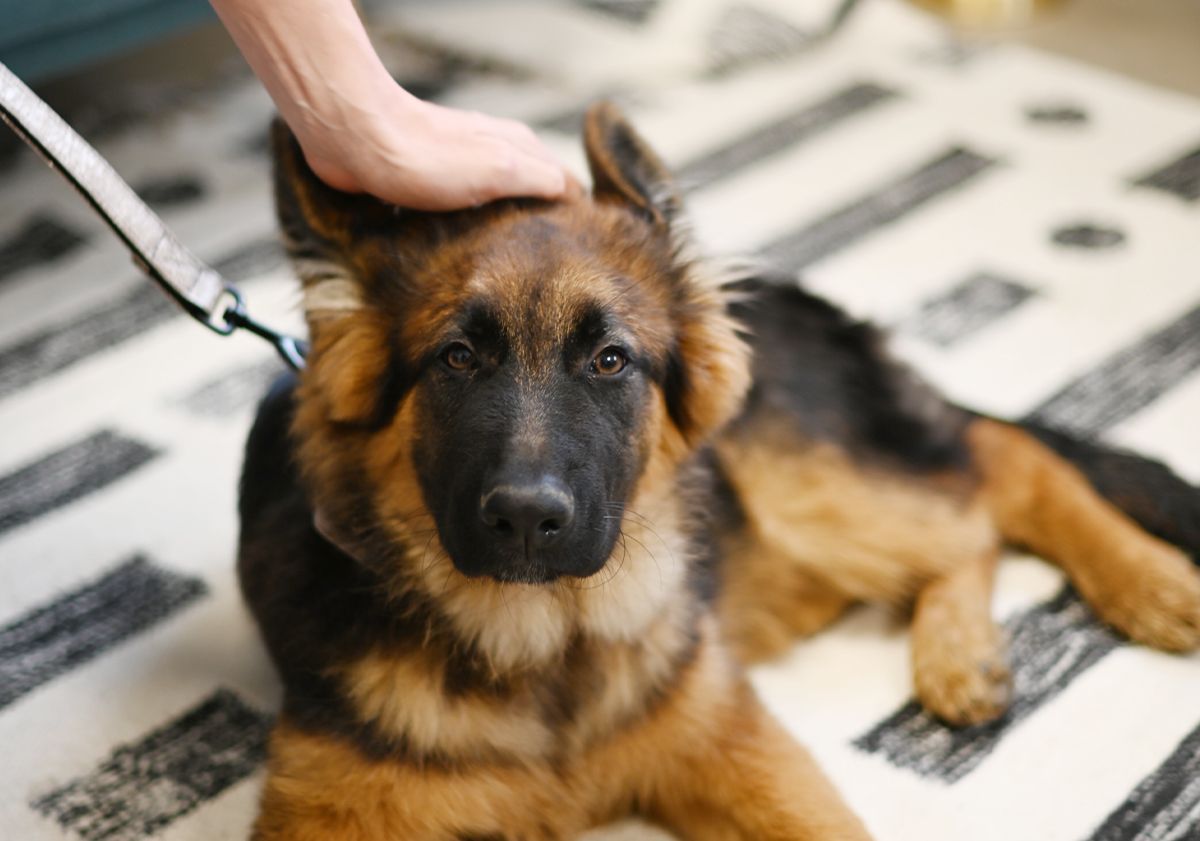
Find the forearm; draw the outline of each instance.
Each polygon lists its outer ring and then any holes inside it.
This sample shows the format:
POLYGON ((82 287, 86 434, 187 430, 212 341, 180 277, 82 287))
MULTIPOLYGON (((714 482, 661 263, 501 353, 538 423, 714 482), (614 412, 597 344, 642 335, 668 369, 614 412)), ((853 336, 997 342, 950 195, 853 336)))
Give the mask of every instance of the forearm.
POLYGON ((299 135, 313 135, 350 128, 362 129, 380 124, 387 111, 398 106, 408 95, 396 85, 378 58, 351 0, 210 0, 236 44, 273 99, 282 116, 299 135))
POLYGON ((209 0, 294 133, 312 170, 332 187, 351 192, 365 191, 397 205, 433 210, 459 209, 505 196, 539 196, 551 199, 578 192, 577 185, 526 125, 428 104, 407 93, 392 79, 376 53, 351 0, 209 0))

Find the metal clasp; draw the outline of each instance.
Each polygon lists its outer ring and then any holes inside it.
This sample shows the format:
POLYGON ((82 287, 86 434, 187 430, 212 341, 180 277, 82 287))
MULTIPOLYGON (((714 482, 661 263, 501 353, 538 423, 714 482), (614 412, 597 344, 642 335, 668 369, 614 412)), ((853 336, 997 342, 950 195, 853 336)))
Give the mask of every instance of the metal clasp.
POLYGON ((230 305, 224 309, 219 326, 210 319, 209 326, 217 332, 227 335, 238 329, 245 329, 269 342, 286 364, 294 370, 298 371, 304 369, 308 348, 308 343, 275 330, 250 317, 246 310, 244 299, 236 289, 227 286, 224 293, 231 301, 230 305))

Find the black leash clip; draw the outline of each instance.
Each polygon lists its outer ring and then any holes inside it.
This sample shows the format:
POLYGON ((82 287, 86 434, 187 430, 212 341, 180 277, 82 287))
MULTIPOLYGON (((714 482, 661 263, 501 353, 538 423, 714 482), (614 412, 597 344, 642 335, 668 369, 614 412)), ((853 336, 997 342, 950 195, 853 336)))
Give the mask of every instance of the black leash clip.
POLYGON ((222 329, 210 324, 217 332, 227 335, 238 329, 244 329, 262 338, 272 345, 278 354, 289 367, 296 371, 303 370, 308 350, 308 343, 295 337, 287 335, 265 325, 251 317, 246 310, 244 300, 240 292, 234 287, 227 285, 224 293, 231 299, 231 303, 223 313, 224 324, 222 329))

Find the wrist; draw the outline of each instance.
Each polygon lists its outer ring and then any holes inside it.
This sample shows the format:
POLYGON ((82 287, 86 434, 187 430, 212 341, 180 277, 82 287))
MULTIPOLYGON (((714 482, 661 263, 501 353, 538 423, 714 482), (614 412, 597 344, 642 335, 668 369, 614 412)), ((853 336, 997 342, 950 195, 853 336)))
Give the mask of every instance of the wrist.
MULTIPOLYGON (((397 84, 381 65, 377 67, 343 68, 336 78, 322 80, 320 85, 310 85, 303 100, 291 99, 291 113, 281 110, 314 169, 322 176, 335 167, 347 171, 357 178, 390 152, 396 140, 396 121, 420 103, 397 84)), ((335 185, 346 178, 326 178, 335 185)))

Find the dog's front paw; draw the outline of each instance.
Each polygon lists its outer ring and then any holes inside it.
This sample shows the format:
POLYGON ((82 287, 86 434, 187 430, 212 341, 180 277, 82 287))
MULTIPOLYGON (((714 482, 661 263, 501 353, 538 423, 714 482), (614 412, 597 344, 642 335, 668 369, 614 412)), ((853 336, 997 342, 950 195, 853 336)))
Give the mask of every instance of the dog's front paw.
POLYGON ((1009 707, 1012 694, 1012 677, 999 643, 979 645, 956 640, 951 637, 925 643, 920 650, 914 650, 914 681, 917 698, 928 711, 949 724, 963 726, 983 724, 1001 716, 1009 707))
POLYGON ((1166 651, 1185 652, 1200 648, 1200 572, 1181 551, 1165 543, 1148 541, 1139 551, 1116 564, 1084 590, 1084 596, 1101 618, 1134 641, 1166 651))

